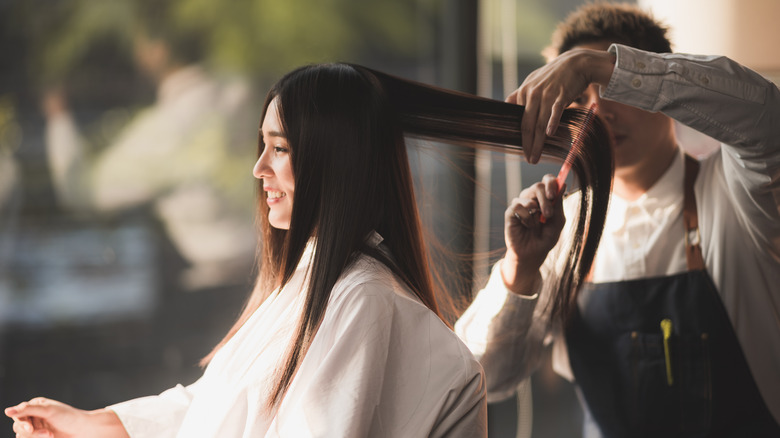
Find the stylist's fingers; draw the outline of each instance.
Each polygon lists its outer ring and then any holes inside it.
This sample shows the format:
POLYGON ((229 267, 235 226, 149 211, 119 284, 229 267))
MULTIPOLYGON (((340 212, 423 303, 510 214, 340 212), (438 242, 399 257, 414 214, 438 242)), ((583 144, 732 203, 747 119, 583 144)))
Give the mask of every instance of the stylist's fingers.
POLYGON ((539 236, 541 232, 541 226, 540 217, 544 211, 550 211, 552 208, 552 200, 546 198, 546 188, 544 182, 539 182, 528 187, 523 190, 520 195, 512 200, 505 214, 506 232, 507 246, 512 247, 519 243, 525 231, 529 231, 535 236, 539 236), (516 228, 519 224, 520 228, 516 228))
POLYGON ((547 83, 543 83, 538 85, 541 91, 536 94, 536 100, 537 114, 535 122, 534 141, 532 148, 534 154, 531 162, 535 164, 540 160, 544 148, 544 144, 548 137, 554 135, 560 122, 563 112, 571 100, 564 96, 565 90, 556 84, 547 83))
POLYGON ((532 201, 544 216, 552 216, 554 208, 554 201, 558 192, 557 180, 554 175, 548 174, 543 177, 542 181, 531 185, 524 189, 518 197, 521 203, 525 205, 532 201))
POLYGON ((527 93, 532 93, 533 90, 521 87, 518 91, 517 103, 524 106, 523 116, 521 120, 520 129, 522 137, 522 145, 523 153, 527 162, 531 162, 533 154, 532 146, 534 141, 537 115, 537 108, 536 103, 532 95, 527 95, 527 93))
POLYGON ((538 113, 534 125, 532 151, 530 163, 534 164, 538 163, 541 157, 546 139, 547 139, 547 126, 549 122, 551 112, 551 108, 546 104, 546 99, 542 98, 539 103, 538 113))
POLYGON ((547 136, 557 128, 557 123, 563 110, 556 96, 542 84, 537 83, 533 73, 517 91, 510 95, 507 100, 512 101, 524 106, 524 113, 521 122, 521 129, 524 154, 528 163, 535 164, 539 162, 547 136), (555 118, 554 129, 549 125, 555 118))
POLYGON ((520 88, 518 88, 508 95, 506 99, 505 98, 505 102, 514 104, 519 105, 523 105, 523 102, 521 102, 520 97, 520 88))
POLYGON ((569 105, 559 96, 551 106, 551 112, 548 121, 546 129, 546 136, 553 136, 558 128, 564 109, 569 105))
POLYGON ((538 235, 539 226, 540 226, 538 218, 540 210, 535 202, 530 202, 519 198, 515 198, 510 206, 507 210, 505 219, 511 228, 512 223, 514 222, 531 231, 538 235))
POLYGON ((540 183, 537 183, 536 188, 539 192, 538 196, 540 199, 540 207, 543 213, 546 217, 550 217, 554 214, 556 197, 560 193, 556 176, 549 174, 545 174, 540 183))

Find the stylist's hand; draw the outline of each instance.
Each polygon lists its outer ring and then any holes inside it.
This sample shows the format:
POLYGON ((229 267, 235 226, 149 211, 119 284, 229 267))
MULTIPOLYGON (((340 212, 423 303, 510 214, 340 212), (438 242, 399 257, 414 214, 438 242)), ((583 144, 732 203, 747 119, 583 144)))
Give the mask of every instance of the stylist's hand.
POLYGON ((528 163, 537 163, 540 159, 545 138, 554 134, 560 121, 563 111, 583 93, 590 84, 597 84, 606 87, 614 69, 615 57, 610 52, 587 49, 572 49, 557 57, 544 66, 532 72, 524 81, 519 88, 508 96, 505 101, 526 106, 521 123, 523 150, 528 163))
POLYGON ((505 213, 505 240, 507 251, 500 267, 503 280, 508 289, 515 293, 523 295, 531 295, 535 293, 535 284, 539 276, 539 270, 549 252, 557 242, 565 222, 562 201, 563 190, 559 196, 558 186, 555 176, 549 174, 544 176, 543 180, 523 190, 518 197, 513 200, 505 213), (539 219, 540 214, 544 214, 547 222, 541 223, 539 219))
POLYGON ((5 409, 5 414, 14 420, 13 430, 18 438, 37 438, 41 437, 56 438, 96 438, 101 437, 114 438, 130 438, 116 414, 106 409, 100 409, 92 411, 81 410, 54 400, 39 397, 12 407, 5 409))

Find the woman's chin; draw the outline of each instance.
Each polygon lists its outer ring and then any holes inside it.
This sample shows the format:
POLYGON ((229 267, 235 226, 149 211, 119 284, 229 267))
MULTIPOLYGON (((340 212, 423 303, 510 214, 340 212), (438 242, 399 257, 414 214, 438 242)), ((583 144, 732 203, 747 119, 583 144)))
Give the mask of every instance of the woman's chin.
POLYGON ((274 217, 274 215, 269 215, 269 223, 273 228, 283 230, 289 230, 290 224, 290 220, 288 219, 284 220, 284 219, 274 217))

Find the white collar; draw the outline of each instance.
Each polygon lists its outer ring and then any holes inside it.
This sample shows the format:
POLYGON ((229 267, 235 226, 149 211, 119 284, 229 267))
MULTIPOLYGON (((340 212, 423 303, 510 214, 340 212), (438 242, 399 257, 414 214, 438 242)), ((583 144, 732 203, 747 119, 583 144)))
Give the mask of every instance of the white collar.
POLYGON ((609 213, 605 228, 606 232, 617 232, 622 229, 629 215, 634 214, 638 211, 646 215, 654 222, 658 222, 658 218, 654 216, 652 212, 682 204, 683 195, 684 163, 684 151, 678 146, 678 156, 671 164, 654 185, 634 201, 628 201, 613 193, 610 200, 609 213))
MULTIPOLYGON (((313 258, 315 247, 316 241, 316 237, 311 237, 308 241, 305 248, 301 258, 301 264, 306 264, 310 263, 313 258)), ((379 233, 375 231, 371 231, 365 239, 367 244, 372 247, 376 248, 382 243, 384 239, 379 233)))

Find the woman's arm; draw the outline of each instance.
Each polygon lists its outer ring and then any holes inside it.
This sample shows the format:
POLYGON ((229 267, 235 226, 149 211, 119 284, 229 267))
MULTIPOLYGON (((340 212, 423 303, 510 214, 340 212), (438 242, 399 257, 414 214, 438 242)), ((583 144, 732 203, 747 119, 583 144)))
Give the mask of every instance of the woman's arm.
POLYGON ((138 398, 104 408, 91 411, 82 410, 54 400, 38 397, 5 410, 6 415, 14 419, 14 431, 21 437, 38 437, 61 438, 77 437, 82 438, 98 437, 117 438, 131 437, 138 438, 150 437, 159 438, 176 435, 182 420, 197 389, 198 381, 188 386, 178 385, 158 395, 138 398))
POLYGON ((60 402, 42 397, 38 397, 5 410, 5 414, 14 419, 13 430, 19 438, 38 437, 61 438, 130 438, 116 414, 108 409, 101 409, 90 411, 81 410, 60 402))

